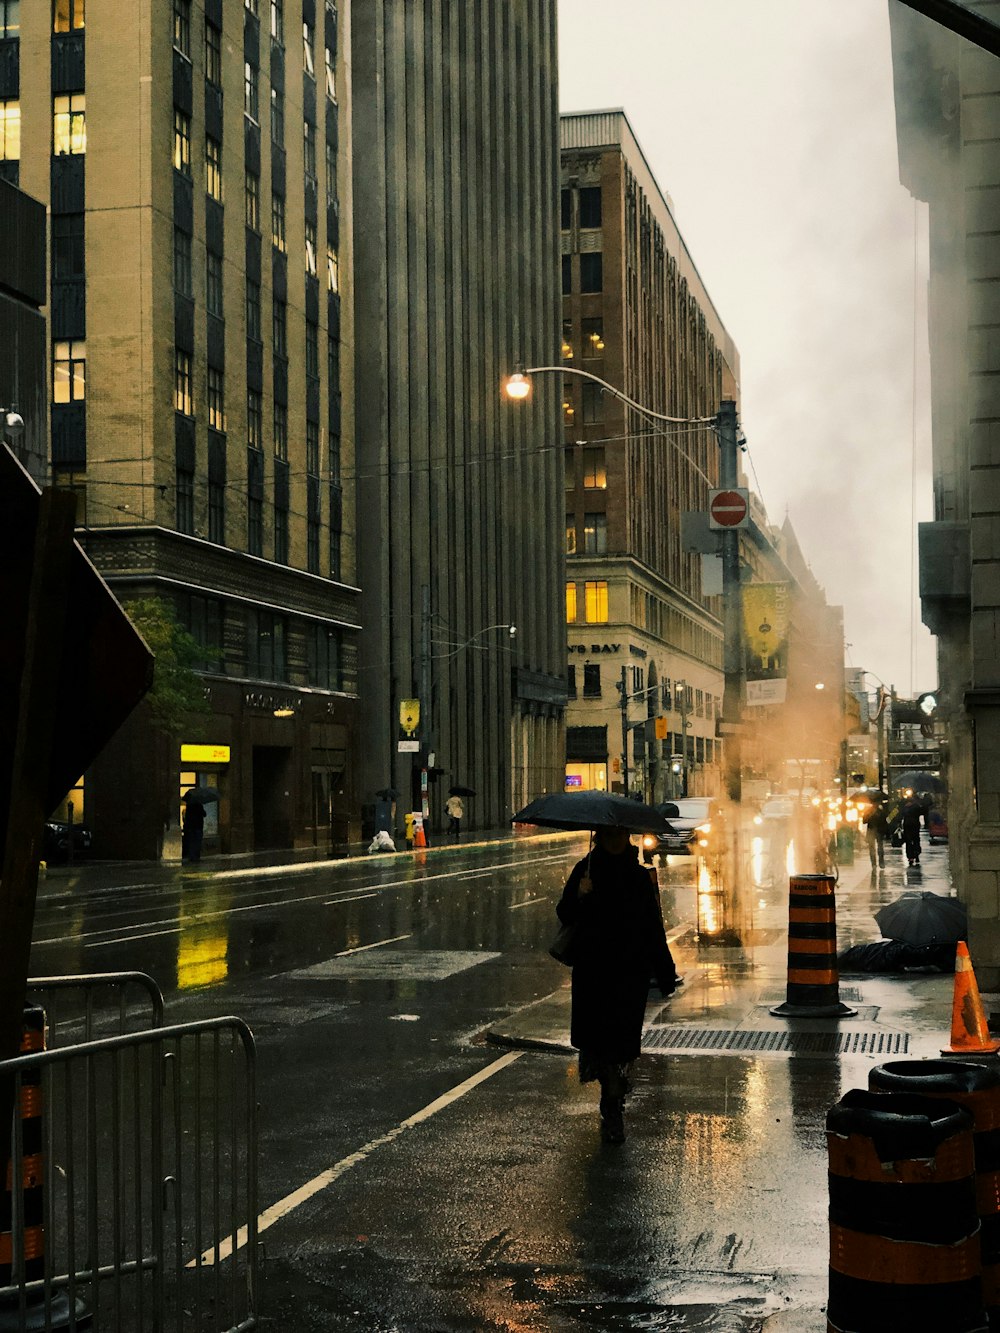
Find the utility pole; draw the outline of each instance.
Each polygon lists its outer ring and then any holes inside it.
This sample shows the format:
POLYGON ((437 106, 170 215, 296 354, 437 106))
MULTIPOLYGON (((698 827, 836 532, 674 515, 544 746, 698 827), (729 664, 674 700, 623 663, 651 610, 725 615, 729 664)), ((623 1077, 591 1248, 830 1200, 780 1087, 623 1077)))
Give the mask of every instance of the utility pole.
POLYGON ((432 743, 431 728, 430 671, 430 587, 426 583, 421 586, 421 619, 419 689, 421 716, 420 734, 422 739, 420 781, 421 807, 426 837, 429 810, 428 771, 430 748, 432 743))
MULTIPOLYGON (((725 528, 721 534, 724 612, 724 667, 725 679, 722 732, 725 743, 725 769, 726 791, 731 802, 738 805, 741 801, 743 683, 742 606, 740 575, 739 530, 725 528)), ((735 489, 739 486, 736 405, 733 400, 724 400, 720 405, 718 420, 720 455, 720 486, 724 489, 735 489)))
POLYGON ((676 694, 679 699, 678 711, 681 717, 681 753, 682 757, 681 774, 681 798, 688 797, 688 759, 687 734, 690 724, 689 720, 688 691, 686 679, 675 683, 680 687, 676 694))
POLYGON ((628 724, 628 699, 627 666, 623 664, 621 668, 621 676, 619 687, 621 696, 620 705, 621 709, 623 782, 624 795, 629 796, 629 773, 628 750, 629 729, 628 724))

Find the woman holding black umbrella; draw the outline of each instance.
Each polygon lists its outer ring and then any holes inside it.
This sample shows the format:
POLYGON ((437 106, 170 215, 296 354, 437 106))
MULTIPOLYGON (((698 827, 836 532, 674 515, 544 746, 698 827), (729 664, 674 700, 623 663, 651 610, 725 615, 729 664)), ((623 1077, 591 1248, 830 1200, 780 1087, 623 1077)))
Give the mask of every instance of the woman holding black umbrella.
POLYGON ((666 940, 657 887, 649 871, 641 865, 627 829, 616 827, 599 827, 593 851, 574 867, 556 910, 562 924, 574 928, 571 1027, 571 1043, 579 1052, 580 1082, 599 1081, 603 1140, 611 1144, 624 1142, 623 1105, 629 1087, 628 1068, 639 1055, 643 1020, 651 974, 665 997, 676 987, 676 969, 666 940))

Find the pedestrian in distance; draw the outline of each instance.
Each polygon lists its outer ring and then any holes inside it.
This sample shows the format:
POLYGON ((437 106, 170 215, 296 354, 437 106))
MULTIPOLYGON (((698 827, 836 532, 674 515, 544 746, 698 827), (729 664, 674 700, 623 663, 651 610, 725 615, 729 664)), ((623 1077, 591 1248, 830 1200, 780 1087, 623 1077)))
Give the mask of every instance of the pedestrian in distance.
POLYGON ((460 839, 461 821, 464 815, 464 807, 461 797, 456 794, 452 794, 446 803, 445 810, 449 818, 448 832, 449 836, 453 835, 456 841, 460 839))
POLYGON ((882 804, 876 800, 869 810, 866 821, 866 835, 872 870, 885 867, 885 857, 884 844, 886 835, 888 831, 888 820, 882 804))
POLYGON ((918 864, 921 852, 920 823, 922 812, 921 804, 917 800, 909 799, 902 809, 901 823, 904 841, 904 846, 908 865, 912 866, 918 864))
POLYGON ((643 1021, 651 975, 665 998, 673 993, 678 980, 666 938, 655 873, 641 865, 626 829, 600 828, 592 852, 572 869, 556 911, 561 923, 574 931, 571 1003, 571 1043, 579 1052, 579 1080, 599 1083, 603 1142, 616 1144, 625 1141, 623 1106, 630 1087, 628 1076, 632 1062, 639 1056, 643 1021))
POLYGON ((182 860, 194 863, 200 862, 205 819, 205 807, 198 801, 194 801, 184 798, 184 813, 182 831, 182 860))

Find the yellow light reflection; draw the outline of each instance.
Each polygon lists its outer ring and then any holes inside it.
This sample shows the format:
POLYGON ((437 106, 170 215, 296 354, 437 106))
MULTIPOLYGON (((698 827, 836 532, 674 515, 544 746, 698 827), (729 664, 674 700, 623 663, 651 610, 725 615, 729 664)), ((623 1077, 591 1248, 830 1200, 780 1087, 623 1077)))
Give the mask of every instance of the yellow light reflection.
POLYGON ((707 865, 704 860, 700 860, 698 872, 698 918, 700 934, 714 934, 721 928, 718 911, 718 893, 707 865))
POLYGON ((766 862, 765 853, 765 843, 763 837, 753 837, 751 841, 751 851, 750 856, 753 881, 756 886, 763 886, 764 878, 766 862))
POLYGON ((790 840, 787 846, 786 853, 786 871, 789 876, 796 874, 796 861, 795 844, 794 840, 790 840))
POLYGON ((198 908, 181 901, 177 962, 177 987, 182 990, 218 985, 228 977, 228 909, 231 898, 230 892, 211 887, 205 893, 198 908))

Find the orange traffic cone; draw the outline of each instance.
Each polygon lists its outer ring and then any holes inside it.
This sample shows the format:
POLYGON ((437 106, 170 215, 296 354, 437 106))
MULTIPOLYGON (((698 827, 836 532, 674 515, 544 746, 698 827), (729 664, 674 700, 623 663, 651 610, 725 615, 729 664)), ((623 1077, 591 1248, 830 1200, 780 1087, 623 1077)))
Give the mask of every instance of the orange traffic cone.
POLYGON ((426 836, 424 832, 423 823, 422 819, 414 822, 414 847, 418 849, 427 847, 426 836))
POLYGON ((991 1037, 978 988, 967 945, 963 940, 957 943, 950 1047, 942 1049, 942 1054, 958 1054, 993 1053, 1000 1049, 1000 1041, 991 1037))

